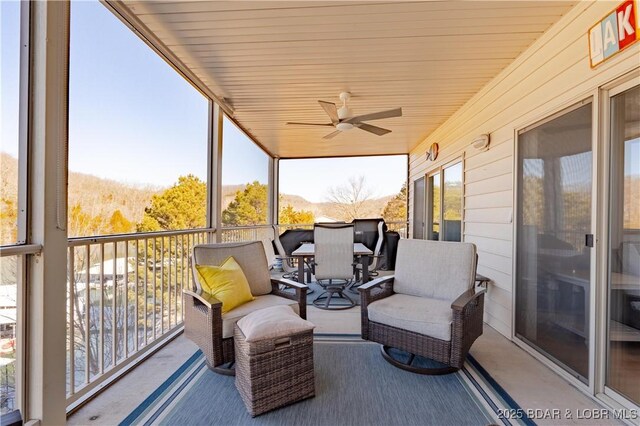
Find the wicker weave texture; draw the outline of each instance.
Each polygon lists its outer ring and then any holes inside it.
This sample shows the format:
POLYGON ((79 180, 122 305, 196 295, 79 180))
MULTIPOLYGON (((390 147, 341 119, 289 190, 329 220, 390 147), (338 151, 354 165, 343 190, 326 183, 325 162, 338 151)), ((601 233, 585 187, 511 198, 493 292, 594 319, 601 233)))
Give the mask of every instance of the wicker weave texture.
POLYGON ((315 396, 315 385, 313 355, 313 330, 293 335, 288 338, 251 343, 247 343, 242 332, 236 325, 234 336, 236 359, 236 375, 235 384, 248 411, 253 417, 278 408, 315 396))
POLYGON ((438 361, 458 369, 462 367, 465 359, 473 343, 483 332, 484 293, 480 293, 470 300, 461 310, 453 310, 452 334, 451 341, 445 341, 410 331, 371 321, 368 317, 368 305, 376 301, 394 294, 393 289, 393 281, 384 283, 380 287, 361 291, 361 312, 362 338, 438 361))

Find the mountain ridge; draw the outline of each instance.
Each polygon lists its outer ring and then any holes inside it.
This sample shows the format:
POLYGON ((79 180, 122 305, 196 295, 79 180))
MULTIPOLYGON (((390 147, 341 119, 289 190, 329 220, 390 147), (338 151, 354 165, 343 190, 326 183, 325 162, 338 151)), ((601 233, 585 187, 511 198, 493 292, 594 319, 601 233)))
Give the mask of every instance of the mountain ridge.
MULTIPOLYGON (((142 220, 145 208, 149 206, 152 196, 163 192, 167 187, 122 182, 85 173, 69 171, 69 184, 68 188, 69 208, 80 206, 83 212, 93 217, 100 216, 108 218, 118 209, 129 222, 137 223, 142 220)), ((330 201, 320 202, 312 202, 299 195, 287 194, 280 194, 280 208, 290 205, 296 210, 302 210, 311 211, 315 217, 322 217, 328 219, 343 220, 344 218, 336 217, 336 204, 330 201)), ((0 152, 0 199, 5 200, 17 200, 18 160, 6 152, 0 152)), ((370 217, 379 217, 388 201, 393 198, 393 195, 374 198, 364 201, 362 208, 363 216, 370 217)), ((233 200, 237 191, 243 191, 247 184, 222 185, 222 208, 225 209, 233 200)))

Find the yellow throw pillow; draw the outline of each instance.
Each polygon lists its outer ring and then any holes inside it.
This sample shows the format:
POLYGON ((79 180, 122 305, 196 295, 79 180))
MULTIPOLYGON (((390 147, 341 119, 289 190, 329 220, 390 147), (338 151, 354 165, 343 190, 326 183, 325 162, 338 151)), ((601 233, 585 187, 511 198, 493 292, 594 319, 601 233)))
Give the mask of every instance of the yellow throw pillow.
POLYGON ((222 312, 223 314, 237 307, 254 299, 245 275, 240 266, 233 257, 229 257, 219 266, 197 265, 196 266, 203 291, 213 296, 222 303, 222 312))

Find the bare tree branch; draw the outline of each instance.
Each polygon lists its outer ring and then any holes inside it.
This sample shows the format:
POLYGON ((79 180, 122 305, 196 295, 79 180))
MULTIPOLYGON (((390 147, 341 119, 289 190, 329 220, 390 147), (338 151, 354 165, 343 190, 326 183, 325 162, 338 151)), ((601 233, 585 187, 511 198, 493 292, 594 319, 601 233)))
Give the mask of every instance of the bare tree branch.
POLYGON ((340 216, 340 219, 349 220, 362 217, 365 213, 365 203, 372 198, 373 192, 366 186, 366 181, 364 176, 350 177, 348 183, 330 188, 327 195, 327 199, 333 206, 340 216))

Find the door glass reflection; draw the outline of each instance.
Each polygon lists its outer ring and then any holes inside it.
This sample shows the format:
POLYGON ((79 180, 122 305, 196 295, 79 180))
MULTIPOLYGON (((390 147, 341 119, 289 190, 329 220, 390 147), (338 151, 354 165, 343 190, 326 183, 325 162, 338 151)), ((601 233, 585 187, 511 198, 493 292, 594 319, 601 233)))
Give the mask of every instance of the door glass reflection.
POLYGON ((611 150, 610 201, 609 316, 607 385, 634 401, 640 404, 640 86, 611 98, 611 150))

